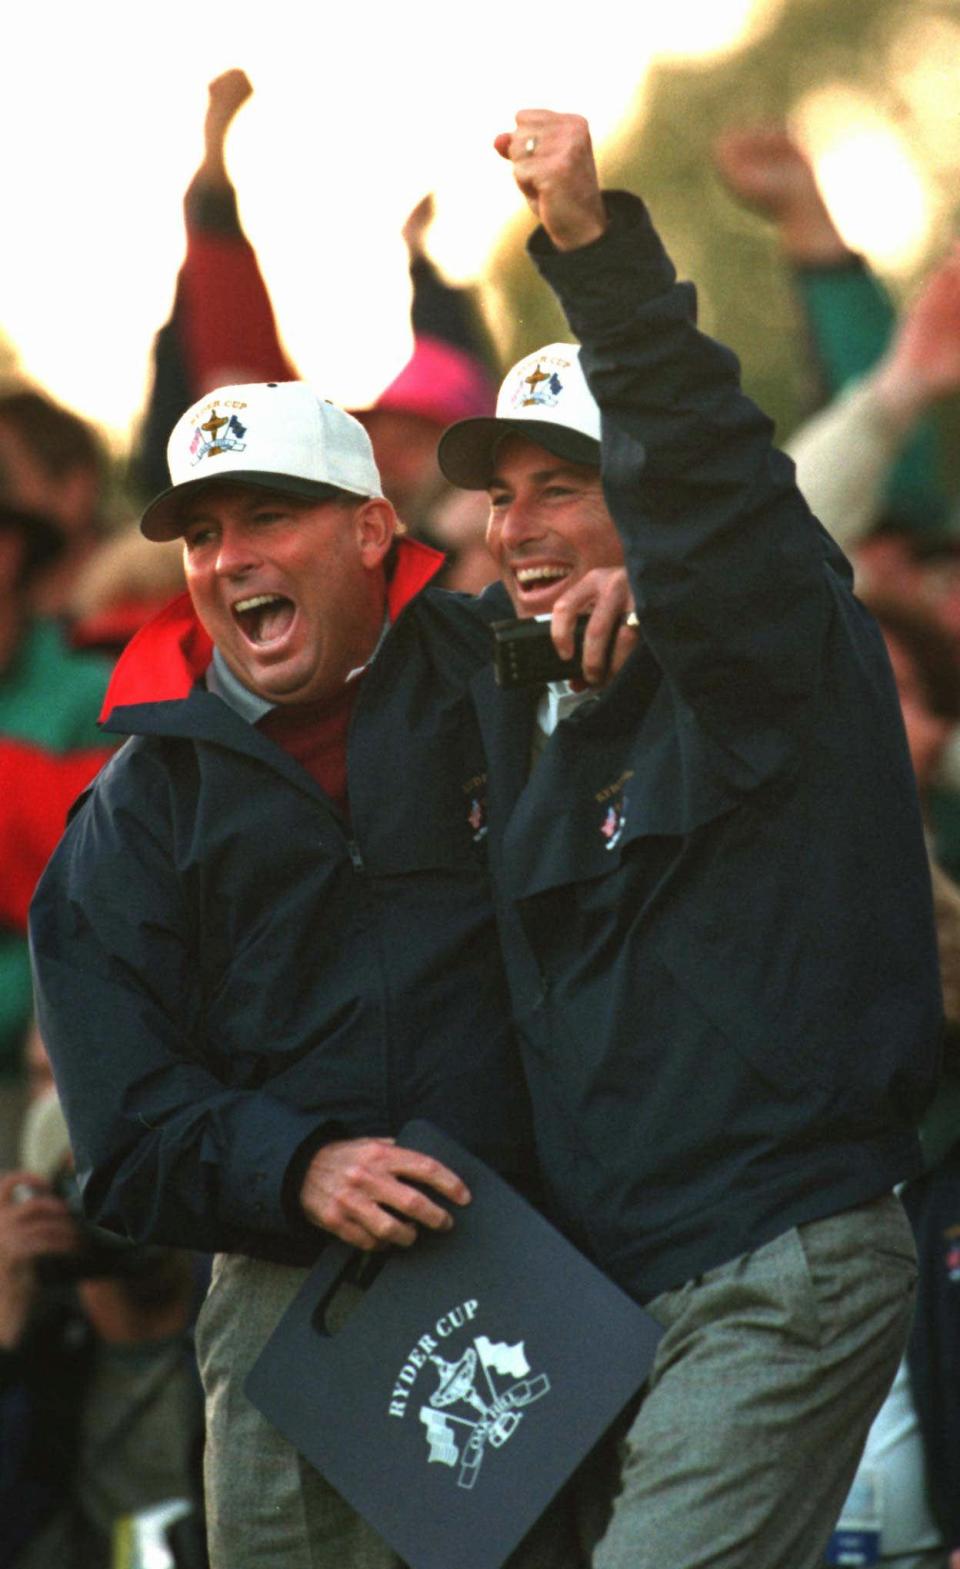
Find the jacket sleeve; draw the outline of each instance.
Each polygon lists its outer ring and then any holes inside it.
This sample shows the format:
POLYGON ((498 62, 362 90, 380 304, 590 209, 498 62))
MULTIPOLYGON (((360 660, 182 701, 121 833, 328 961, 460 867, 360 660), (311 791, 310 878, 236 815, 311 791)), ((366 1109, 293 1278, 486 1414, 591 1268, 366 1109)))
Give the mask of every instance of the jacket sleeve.
POLYGON ((302 1114, 260 1089, 223 1084, 205 1064, 204 1003, 190 890, 177 874, 169 787, 162 768, 128 746, 104 770, 76 813, 40 883, 30 911, 30 936, 39 1026, 54 1066, 88 1215, 94 1222, 139 1242, 150 1240, 206 1251, 236 1251, 299 1262, 316 1254, 321 1240, 317 1230, 287 1213, 283 1200, 285 1172, 302 1144, 317 1135, 317 1116, 302 1114))
POLYGON ((679 282, 641 201, 623 192, 606 196, 611 225, 603 237, 581 250, 559 254, 539 229, 529 243, 534 260, 559 297, 582 348, 582 365, 602 413, 603 475, 607 503, 623 542, 644 638, 672 689, 675 701, 726 754, 739 780, 757 782, 788 766, 812 698, 822 686, 827 635, 838 616, 861 636, 865 617, 849 591, 852 574, 844 557, 811 514, 796 486, 793 463, 772 445, 772 424, 740 389, 737 357, 696 328, 694 289, 679 282))

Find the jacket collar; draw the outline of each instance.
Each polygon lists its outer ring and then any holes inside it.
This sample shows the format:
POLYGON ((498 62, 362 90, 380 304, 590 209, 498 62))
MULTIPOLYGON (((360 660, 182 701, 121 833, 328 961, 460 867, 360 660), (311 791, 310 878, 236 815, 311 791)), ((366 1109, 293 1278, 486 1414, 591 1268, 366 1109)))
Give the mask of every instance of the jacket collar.
MULTIPOLYGON (((136 633, 116 664, 99 718, 104 724, 116 709, 152 703, 177 701, 187 698, 210 664, 214 645, 196 617, 189 595, 183 593, 166 606, 136 633)), ((404 536, 397 539, 394 567, 387 584, 387 612, 391 624, 438 572, 444 559, 440 552, 404 536)))

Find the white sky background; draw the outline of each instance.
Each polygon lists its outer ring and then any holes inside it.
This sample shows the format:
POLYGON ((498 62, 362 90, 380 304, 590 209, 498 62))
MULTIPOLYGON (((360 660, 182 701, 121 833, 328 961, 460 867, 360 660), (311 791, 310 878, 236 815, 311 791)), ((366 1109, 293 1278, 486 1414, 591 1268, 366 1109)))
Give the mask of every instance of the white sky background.
POLYGON ((300 371, 338 401, 359 406, 375 397, 409 355, 409 285, 400 227, 411 206, 430 189, 438 196, 430 250, 453 277, 479 276, 504 224, 524 208, 507 167, 491 149, 493 135, 511 126, 515 109, 533 105, 582 112, 590 121, 599 153, 633 106, 652 59, 666 55, 707 55, 740 42, 746 28, 777 9, 775 0, 558 0, 549 5, 511 0, 414 0, 338 5, 279 0, 227 0, 207 5, 174 0, 49 0, 29 8, 7 4, 0 14, 0 207, 6 231, 0 258, 0 327, 17 352, 20 372, 102 424, 122 446, 144 402, 152 337, 168 313, 183 248, 181 197, 199 159, 207 81, 230 66, 245 68, 256 90, 230 133, 228 159, 246 230, 258 252, 286 345, 300 371))

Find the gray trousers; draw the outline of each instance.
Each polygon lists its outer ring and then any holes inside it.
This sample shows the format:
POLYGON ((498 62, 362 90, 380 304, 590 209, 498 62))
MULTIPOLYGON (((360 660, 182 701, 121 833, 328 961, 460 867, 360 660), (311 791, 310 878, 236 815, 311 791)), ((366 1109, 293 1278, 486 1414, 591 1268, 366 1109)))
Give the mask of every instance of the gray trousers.
MULTIPOLYGON (((610 1519, 593 1559, 594 1569, 815 1569, 858 1464, 868 1428, 894 1377, 907 1337, 916 1276, 914 1240, 898 1200, 890 1197, 786 1233, 772 1243, 655 1299, 649 1308, 665 1327, 648 1391, 624 1442, 620 1490, 609 1518, 610 1456, 602 1450, 514 1554, 509 1569, 580 1569, 610 1519)), ((247 1401, 241 1388, 246 1374, 306 1273, 231 1256, 218 1258, 196 1335, 207 1402, 206 1488, 211 1569, 402 1569, 401 1561, 247 1401)))
POLYGON ((653 1300, 648 1309, 665 1327, 646 1395, 626 1439, 621 1488, 609 1527, 594 1556, 594 1569, 812 1569, 818 1565, 857 1466, 870 1424, 892 1383, 908 1334, 916 1280, 916 1258, 911 1230, 899 1202, 892 1196, 789 1231, 763 1247, 653 1300))
MULTIPOLYGON (((211 1569, 403 1569, 402 1561, 341 1497, 254 1408, 242 1392, 245 1376, 306 1276, 306 1271, 222 1254, 215 1260, 209 1293, 199 1315, 195 1342, 206 1399, 205 1497, 211 1569)), ((581 1475, 549 1509, 509 1560, 509 1569, 588 1569, 591 1548, 607 1523, 619 1458, 612 1443, 592 1456, 581 1475)))

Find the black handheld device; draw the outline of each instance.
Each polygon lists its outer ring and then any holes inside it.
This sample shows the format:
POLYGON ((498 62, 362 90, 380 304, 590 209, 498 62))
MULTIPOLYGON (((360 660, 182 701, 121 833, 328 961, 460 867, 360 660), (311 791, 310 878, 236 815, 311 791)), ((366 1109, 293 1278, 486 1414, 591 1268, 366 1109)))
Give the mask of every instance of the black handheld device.
POLYGON ((551 637, 550 619, 523 618, 497 621, 491 624, 494 641, 494 670, 498 685, 507 688, 535 685, 582 676, 582 652, 584 635, 589 617, 584 615, 577 618, 575 633, 575 656, 565 661, 559 656, 551 637))

